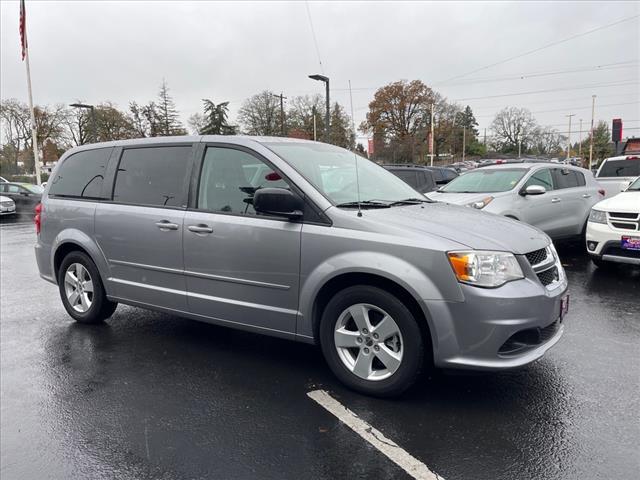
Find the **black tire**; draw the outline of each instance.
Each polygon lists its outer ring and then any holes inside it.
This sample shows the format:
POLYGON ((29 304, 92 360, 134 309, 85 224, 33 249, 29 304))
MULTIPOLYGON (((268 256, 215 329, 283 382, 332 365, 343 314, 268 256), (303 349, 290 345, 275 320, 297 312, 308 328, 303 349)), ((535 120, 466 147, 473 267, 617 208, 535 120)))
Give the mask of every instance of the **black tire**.
POLYGON ((337 293, 328 303, 322 315, 319 334, 322 351, 329 366, 338 379, 348 387, 361 393, 379 397, 392 397, 400 395, 413 385, 421 372, 424 361, 425 349, 421 332, 417 322, 410 310, 395 296, 384 290, 370 286, 360 285, 347 288, 337 293), (393 318, 399 329, 402 337, 403 351, 401 363, 395 372, 387 378, 379 380, 367 380, 358 376, 348 369, 341 359, 335 346, 334 331, 341 314, 348 308, 359 303, 369 304, 381 309, 393 318))
POLYGON ((116 309, 118 304, 107 299, 101 278, 98 270, 94 263, 89 256, 82 252, 78 251, 70 252, 63 260, 58 271, 58 283, 61 300, 68 314, 75 320, 80 323, 93 324, 100 323, 111 316, 116 309), (75 264, 80 264, 86 269, 90 276, 93 287, 93 291, 91 295, 91 306, 84 312, 80 312, 74 309, 68 300, 65 288, 65 275, 69 266, 75 264))

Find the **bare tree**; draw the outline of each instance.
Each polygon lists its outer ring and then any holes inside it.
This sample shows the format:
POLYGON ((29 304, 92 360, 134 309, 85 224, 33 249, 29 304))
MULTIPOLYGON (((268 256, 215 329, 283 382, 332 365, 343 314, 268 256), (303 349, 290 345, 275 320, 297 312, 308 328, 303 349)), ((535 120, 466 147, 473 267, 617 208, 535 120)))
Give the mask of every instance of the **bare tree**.
POLYGON ((280 106, 279 101, 271 91, 264 91, 255 95, 244 101, 239 111, 238 118, 242 127, 244 132, 250 135, 256 135, 275 136, 280 134, 280 106))
POLYGON ((566 137, 560 135, 558 131, 550 127, 538 126, 540 127, 535 128, 531 136, 531 146, 532 152, 538 155, 551 155, 560 153, 563 147, 562 146, 566 141, 566 137))
POLYGON ((520 146, 522 152, 527 151, 530 146, 533 134, 537 127, 535 119, 530 111, 524 108, 510 107, 506 107, 497 114, 492 123, 490 128, 493 134, 494 142, 494 148, 503 152, 517 152, 520 146))
POLYGON ((202 113, 195 113, 188 118, 187 124, 189 129, 189 133, 193 135, 199 135, 203 129, 206 124, 206 120, 202 113))

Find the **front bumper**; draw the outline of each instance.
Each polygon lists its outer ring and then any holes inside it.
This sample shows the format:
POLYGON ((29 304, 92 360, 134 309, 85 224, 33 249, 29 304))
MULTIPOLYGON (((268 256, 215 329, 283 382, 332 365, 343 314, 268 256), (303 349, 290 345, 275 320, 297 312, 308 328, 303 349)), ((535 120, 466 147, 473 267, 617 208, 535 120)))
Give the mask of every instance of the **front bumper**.
POLYGON ((561 281, 551 289, 545 288, 533 273, 525 278, 509 283, 495 289, 485 289, 461 284, 465 300, 461 302, 426 302, 433 324, 434 362, 436 366, 444 368, 460 368, 476 370, 501 370, 517 368, 533 362, 543 356, 547 350, 558 342, 564 331, 564 320, 561 316, 561 303, 567 291, 567 283, 563 271, 561 281))
POLYGON ((640 251, 624 250, 621 247, 621 242, 622 236, 640 236, 640 232, 636 231, 627 231, 615 230, 607 224, 588 222, 585 235, 587 248, 587 251, 592 257, 606 261, 629 264, 640 265, 640 251))
POLYGON ((16 213, 16 209, 14 205, 13 207, 0 207, 0 215, 4 216, 5 215, 12 215, 16 213))

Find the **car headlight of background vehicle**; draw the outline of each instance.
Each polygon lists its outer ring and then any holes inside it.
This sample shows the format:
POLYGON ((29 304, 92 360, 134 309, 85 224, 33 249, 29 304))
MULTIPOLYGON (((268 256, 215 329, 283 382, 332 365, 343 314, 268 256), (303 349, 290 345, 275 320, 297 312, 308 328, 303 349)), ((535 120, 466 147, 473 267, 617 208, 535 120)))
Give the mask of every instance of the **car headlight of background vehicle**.
POLYGON ((590 212, 588 220, 589 222, 605 224, 607 223, 607 219, 606 212, 594 209, 593 208, 590 212))
POLYGON ((468 207, 471 207, 477 209, 481 209, 487 206, 487 205, 495 198, 490 196, 478 201, 477 201, 467 204, 468 207))
POLYGON ((455 251, 453 252, 448 252, 448 257, 457 278, 460 282, 483 287, 498 287, 510 281, 518 279, 525 278, 517 260, 512 253, 504 252, 482 251, 455 251))

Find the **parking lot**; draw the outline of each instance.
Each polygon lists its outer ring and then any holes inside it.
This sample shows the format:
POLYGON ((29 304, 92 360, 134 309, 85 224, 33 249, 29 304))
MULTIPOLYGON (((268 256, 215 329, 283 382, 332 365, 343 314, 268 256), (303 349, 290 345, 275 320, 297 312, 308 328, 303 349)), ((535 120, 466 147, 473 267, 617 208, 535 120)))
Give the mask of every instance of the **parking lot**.
POLYGON ((444 479, 636 479, 640 461, 638 449, 640 397, 640 270, 626 266, 603 272, 592 267, 580 244, 559 247, 570 282, 571 305, 563 340, 540 361, 521 371, 481 375, 436 373, 425 376, 418 387, 398 400, 379 400, 349 392, 331 375, 318 348, 204 324, 121 305, 111 320, 101 327, 74 324, 61 306, 56 287, 39 279, 32 249, 35 239, 33 224, 3 222, 1 228, 1 412, 1 478, 238 478, 410 478, 408 474, 307 396, 311 390, 323 389, 444 479))

